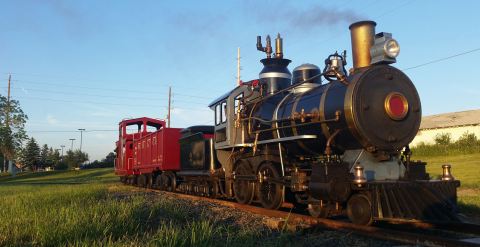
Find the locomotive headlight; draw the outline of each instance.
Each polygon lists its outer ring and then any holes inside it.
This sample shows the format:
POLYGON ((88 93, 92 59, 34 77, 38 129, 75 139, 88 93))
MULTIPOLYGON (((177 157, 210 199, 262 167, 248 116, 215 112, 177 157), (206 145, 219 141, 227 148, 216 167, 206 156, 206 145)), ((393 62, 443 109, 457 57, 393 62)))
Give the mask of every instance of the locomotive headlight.
POLYGON ((391 34, 382 32, 375 35, 374 42, 373 46, 370 49, 371 60, 371 64, 388 64, 396 62, 396 58, 400 52, 400 47, 397 41, 393 39, 391 34))
POLYGON ((388 39, 384 44, 384 49, 385 55, 391 58, 395 58, 399 55, 400 51, 400 47, 398 43, 395 39, 388 39))

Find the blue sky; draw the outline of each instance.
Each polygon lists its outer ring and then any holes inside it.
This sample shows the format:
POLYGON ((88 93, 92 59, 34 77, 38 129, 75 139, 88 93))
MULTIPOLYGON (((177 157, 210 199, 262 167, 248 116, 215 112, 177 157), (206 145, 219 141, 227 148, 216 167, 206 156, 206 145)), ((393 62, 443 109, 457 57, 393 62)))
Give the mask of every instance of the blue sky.
MULTIPOLYGON (((81 127, 88 130, 83 136, 83 150, 89 153, 92 160, 101 158, 113 150, 118 122, 124 118, 147 116, 161 118, 166 116, 168 85, 173 87, 173 102, 172 125, 178 127, 212 123, 212 114, 207 106, 210 101, 233 87, 235 83, 237 46, 242 50, 242 80, 255 79, 261 69, 259 61, 264 56, 255 49, 256 36, 281 33, 284 39, 284 55, 293 61, 290 69, 307 62, 322 66, 324 59, 333 52, 347 50, 349 58, 347 67, 351 66, 349 26, 352 21, 369 19, 377 22, 377 32, 384 31, 391 32, 401 45, 401 51, 396 66, 403 69, 480 47, 480 1, 416 1, 412 0, 392 1, 371 0, 359 1, 121 1, 0 0, 0 94, 6 95, 8 73, 12 74, 12 97, 20 102, 29 119, 27 126, 28 134, 44 144, 57 148, 64 144, 69 150, 71 143, 68 139, 75 138, 74 149, 79 147, 80 133, 74 131, 81 127)), ((480 51, 468 54, 406 71, 420 92, 424 115, 480 108, 480 84, 475 72, 479 64, 480 51)))

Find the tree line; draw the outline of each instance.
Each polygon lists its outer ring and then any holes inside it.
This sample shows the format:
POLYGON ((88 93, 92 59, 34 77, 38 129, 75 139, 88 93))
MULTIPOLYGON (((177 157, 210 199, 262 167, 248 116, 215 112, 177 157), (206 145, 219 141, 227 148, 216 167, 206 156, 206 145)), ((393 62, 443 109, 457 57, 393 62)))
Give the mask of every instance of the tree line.
POLYGON ((23 169, 27 169, 35 171, 40 169, 44 169, 48 167, 55 169, 65 169, 78 167, 89 159, 88 154, 79 150, 68 150, 64 156, 62 157, 58 149, 54 149, 45 144, 41 147, 37 144, 36 140, 32 136, 28 141, 25 146, 19 149, 16 159, 17 163, 19 163, 23 169))

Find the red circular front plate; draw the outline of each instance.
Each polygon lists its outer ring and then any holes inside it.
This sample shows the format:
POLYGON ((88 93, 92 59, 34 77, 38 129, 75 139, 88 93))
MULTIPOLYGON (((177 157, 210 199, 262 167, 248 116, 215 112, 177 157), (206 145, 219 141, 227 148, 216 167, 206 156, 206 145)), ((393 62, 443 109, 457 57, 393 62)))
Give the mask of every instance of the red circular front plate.
POLYGON ((391 92, 393 93, 388 94, 386 98, 385 99, 385 110, 388 116, 394 120, 400 120, 404 119, 408 111, 408 103, 405 97, 401 93, 395 92, 391 92))

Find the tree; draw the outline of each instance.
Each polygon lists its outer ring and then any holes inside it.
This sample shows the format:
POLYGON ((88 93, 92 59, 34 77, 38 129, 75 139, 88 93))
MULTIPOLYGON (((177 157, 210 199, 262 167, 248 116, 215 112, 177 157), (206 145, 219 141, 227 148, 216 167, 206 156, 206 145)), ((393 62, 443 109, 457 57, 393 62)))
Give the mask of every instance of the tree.
POLYGON ((21 159, 23 163, 24 167, 28 167, 33 170, 37 169, 40 163, 40 148, 33 137, 28 141, 28 142, 22 152, 22 156, 21 159))
POLYGON ((61 156, 58 150, 59 149, 53 150, 53 148, 50 148, 47 157, 47 162, 48 166, 52 166, 56 168, 57 168, 59 164, 61 161, 61 156))
POLYGON ((73 150, 68 150, 64 158, 65 163, 67 164, 69 168, 74 168, 78 167, 83 163, 89 160, 88 154, 83 152, 79 150, 71 151, 73 150))
POLYGON ((40 152, 40 161, 39 163, 40 167, 44 168, 48 166, 49 166, 48 153, 49 155, 49 149, 47 144, 44 144, 40 152))
POLYGON ((4 158, 4 171, 8 170, 7 169, 7 160, 12 160, 19 148, 21 148, 22 142, 28 138, 24 129, 26 121, 28 118, 21 108, 19 102, 16 100, 9 100, 5 97, 0 95, 0 151, 4 158))
POLYGON ((115 160, 116 156, 115 153, 111 152, 106 156, 106 157, 104 161, 104 162, 107 168, 108 167, 113 167, 114 165, 115 160))

